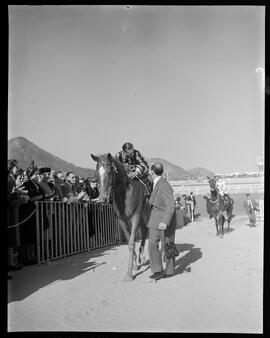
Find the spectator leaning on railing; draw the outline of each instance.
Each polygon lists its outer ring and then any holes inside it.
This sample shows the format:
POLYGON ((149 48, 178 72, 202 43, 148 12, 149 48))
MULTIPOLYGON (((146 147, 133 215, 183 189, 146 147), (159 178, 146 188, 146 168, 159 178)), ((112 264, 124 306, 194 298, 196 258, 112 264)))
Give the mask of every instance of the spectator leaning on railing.
POLYGON ((88 179, 89 184, 88 182, 87 188, 86 190, 88 195, 91 201, 96 200, 99 198, 99 192, 97 184, 97 177, 95 176, 93 176, 88 179))
POLYGON ((84 190, 82 190, 79 194, 77 190, 76 191, 75 180, 75 176, 74 172, 67 172, 66 175, 66 181, 63 185, 63 201, 66 202, 70 203, 79 202, 85 195, 86 194, 84 190))
POLYGON ((53 173, 54 182, 53 186, 54 190, 54 195, 55 193, 56 200, 61 201, 62 201, 64 196, 63 193, 63 187, 65 180, 65 178, 62 171, 58 170, 53 173))
POLYGON ((51 179, 50 175, 51 171, 51 169, 47 167, 44 167, 39 169, 40 180, 38 183, 41 188, 43 196, 43 200, 53 200, 54 198, 54 190, 53 185, 50 181, 51 179))

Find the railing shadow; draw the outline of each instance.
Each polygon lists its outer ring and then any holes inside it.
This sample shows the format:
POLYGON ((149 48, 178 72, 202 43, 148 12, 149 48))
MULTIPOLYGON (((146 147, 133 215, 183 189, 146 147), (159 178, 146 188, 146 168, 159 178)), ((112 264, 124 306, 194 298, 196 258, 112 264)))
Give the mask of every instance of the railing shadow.
POLYGON ((107 255, 106 251, 116 250, 117 245, 107 246, 108 247, 99 248, 78 254, 58 259, 48 263, 42 264, 39 266, 29 266, 25 267, 20 270, 9 273, 13 276, 13 280, 8 281, 8 303, 22 300, 46 286, 65 280, 70 280, 77 277, 82 274, 86 273, 90 270, 95 269, 102 265, 106 264, 106 262, 98 262, 94 259, 102 256, 107 255), (61 263, 61 269, 58 268, 61 263))

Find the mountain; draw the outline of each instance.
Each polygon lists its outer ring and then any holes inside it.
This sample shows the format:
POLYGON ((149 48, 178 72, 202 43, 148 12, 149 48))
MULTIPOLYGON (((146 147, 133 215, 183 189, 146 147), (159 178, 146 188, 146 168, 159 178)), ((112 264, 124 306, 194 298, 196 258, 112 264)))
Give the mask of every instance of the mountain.
POLYGON ((160 161, 163 165, 164 167, 164 171, 167 173, 168 177, 166 177, 170 180, 175 181, 183 179, 191 179, 193 178, 193 174, 179 166, 176 165, 166 160, 158 158, 150 158, 146 160, 150 163, 148 164, 150 164, 156 161, 160 161))
POLYGON ((20 168, 25 169, 30 165, 33 159, 35 166, 39 167, 49 167, 53 170, 61 170, 65 172, 71 171, 80 176, 84 178, 88 177, 93 175, 95 171, 91 169, 79 167, 71 163, 67 162, 48 152, 39 147, 30 141, 23 137, 16 137, 8 141, 8 158, 11 159, 13 158, 17 160, 20 168))
MULTIPOLYGON (((32 159, 37 167, 49 167, 54 170, 61 170, 65 172, 71 171, 84 178, 94 175, 95 170, 88 168, 79 167, 71 163, 65 161, 41 148, 30 141, 23 137, 16 137, 8 141, 8 158, 11 159, 13 158, 17 160, 20 168, 24 169, 31 165, 32 159)), ((186 170, 166 160, 158 158, 147 158, 149 165, 156 161, 163 163, 165 171, 167 174, 168 179, 174 181, 186 179, 192 179, 213 174, 210 170, 199 167, 188 170, 186 170)))
POLYGON ((214 172, 204 168, 200 167, 195 167, 197 168, 193 168, 188 170, 193 176, 197 178, 201 177, 212 176, 215 174, 214 172))

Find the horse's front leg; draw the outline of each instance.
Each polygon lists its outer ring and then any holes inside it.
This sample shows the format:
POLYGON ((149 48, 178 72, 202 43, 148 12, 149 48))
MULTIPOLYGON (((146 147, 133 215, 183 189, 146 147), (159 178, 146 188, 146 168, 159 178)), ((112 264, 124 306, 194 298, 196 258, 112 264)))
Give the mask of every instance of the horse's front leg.
POLYGON ((232 208, 230 205, 229 208, 226 210, 227 214, 227 220, 228 224, 227 229, 231 228, 230 227, 230 223, 232 218, 232 208))
POLYGON ((124 232, 126 238, 128 243, 129 253, 129 260, 128 271, 124 279, 125 280, 133 280, 132 270, 133 268, 133 253, 135 249, 134 235, 132 239, 132 235, 128 230, 128 220, 126 219, 119 218, 119 224, 124 232))
POLYGON ((222 238, 224 234, 224 222, 225 216, 224 218, 223 212, 220 212, 218 217, 218 221, 220 232, 220 237, 222 238))
POLYGON ((218 220, 217 216, 214 216, 216 229, 216 236, 220 235, 219 234, 219 231, 218 220))
POLYGON ((132 273, 134 268, 136 270, 138 269, 137 262, 137 256, 135 250, 135 236, 136 232, 139 222, 139 216, 136 215, 135 214, 131 220, 132 228, 131 227, 131 232, 128 244, 129 252, 129 261, 127 274, 125 280, 133 280, 133 278, 134 278, 132 273))
POLYGON ((138 264, 140 265, 145 263, 146 261, 146 259, 144 253, 145 240, 146 240, 147 229, 146 225, 142 219, 141 228, 142 236, 139 251, 138 260, 138 264))

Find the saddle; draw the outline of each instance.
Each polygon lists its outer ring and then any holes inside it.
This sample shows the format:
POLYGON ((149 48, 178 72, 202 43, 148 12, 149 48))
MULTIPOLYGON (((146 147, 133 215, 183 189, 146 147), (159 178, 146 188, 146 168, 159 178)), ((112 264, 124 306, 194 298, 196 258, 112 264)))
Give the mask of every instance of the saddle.
POLYGON ((148 175, 143 175, 145 176, 139 176, 139 177, 137 176, 132 178, 130 177, 129 176, 130 182, 135 179, 143 183, 145 187, 145 194, 146 196, 150 196, 152 192, 153 188, 153 183, 148 179, 148 175))

